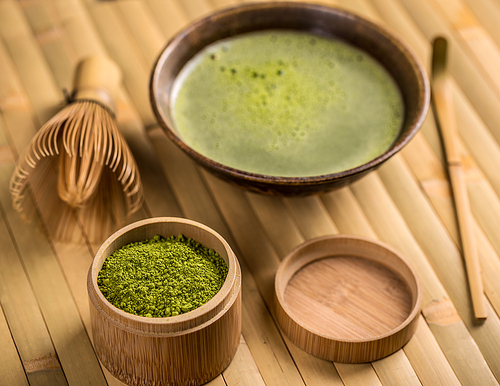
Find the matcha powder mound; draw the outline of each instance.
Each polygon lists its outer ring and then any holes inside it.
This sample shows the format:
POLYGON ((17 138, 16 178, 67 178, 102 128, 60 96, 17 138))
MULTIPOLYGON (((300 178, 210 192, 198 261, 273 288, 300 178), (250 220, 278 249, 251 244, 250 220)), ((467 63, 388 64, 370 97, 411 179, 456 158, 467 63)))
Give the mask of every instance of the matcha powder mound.
POLYGON ((101 270, 98 275, 97 281, 99 288, 107 300, 115 306, 131 314, 149 317, 166 317, 178 315, 192 310, 202 305, 211 299, 221 288, 227 275, 228 270, 225 261, 213 250, 205 247, 193 239, 179 235, 178 237, 172 236, 166 239, 159 236, 140 242, 133 243, 123 246, 106 259, 101 270))

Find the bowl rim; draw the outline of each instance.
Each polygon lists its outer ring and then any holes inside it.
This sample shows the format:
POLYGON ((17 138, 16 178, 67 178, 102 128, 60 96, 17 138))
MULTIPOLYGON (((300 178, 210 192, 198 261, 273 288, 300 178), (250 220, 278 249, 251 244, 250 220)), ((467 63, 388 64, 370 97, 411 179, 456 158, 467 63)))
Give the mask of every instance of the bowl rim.
POLYGON ((170 39, 155 61, 150 79, 150 103, 157 121, 170 139, 180 148, 203 166, 207 168, 229 176, 233 178, 243 179, 247 181, 267 185, 292 185, 300 184, 306 186, 327 183, 347 177, 362 174, 380 165, 402 149, 416 134, 425 120, 429 108, 430 96, 430 84, 426 74, 425 68, 412 49, 388 29, 346 10, 322 4, 301 2, 282 1, 278 2, 246 3, 222 9, 189 24, 170 39), (278 176, 251 172, 229 166, 214 160, 198 152, 185 143, 170 126, 158 106, 157 93, 158 78, 160 74, 164 63, 175 45, 200 26, 206 23, 212 22, 234 13, 243 13, 258 10, 281 9, 285 8, 308 9, 328 12, 361 24, 390 41, 407 60, 417 78, 418 88, 420 92, 416 116, 408 125, 409 129, 395 140, 388 150, 375 158, 359 166, 338 172, 311 176, 278 176))

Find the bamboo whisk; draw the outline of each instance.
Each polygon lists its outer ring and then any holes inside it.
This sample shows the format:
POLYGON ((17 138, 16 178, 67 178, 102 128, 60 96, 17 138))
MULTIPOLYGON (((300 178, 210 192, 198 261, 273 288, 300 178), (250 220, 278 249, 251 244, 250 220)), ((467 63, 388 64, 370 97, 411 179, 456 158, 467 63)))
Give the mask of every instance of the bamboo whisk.
POLYGON ((143 199, 142 187, 137 166, 129 147, 117 127, 114 115, 115 108, 114 99, 121 81, 121 72, 114 62, 102 56, 92 56, 83 60, 78 64, 74 78, 73 94, 68 104, 38 131, 19 159, 10 182, 10 189, 14 208, 25 218, 29 219, 33 209, 29 197, 30 187, 41 212, 46 211, 52 220, 49 227, 53 237, 63 239, 71 230, 70 223, 81 224, 91 239, 98 240, 102 238, 125 218, 136 211, 141 207, 143 199))

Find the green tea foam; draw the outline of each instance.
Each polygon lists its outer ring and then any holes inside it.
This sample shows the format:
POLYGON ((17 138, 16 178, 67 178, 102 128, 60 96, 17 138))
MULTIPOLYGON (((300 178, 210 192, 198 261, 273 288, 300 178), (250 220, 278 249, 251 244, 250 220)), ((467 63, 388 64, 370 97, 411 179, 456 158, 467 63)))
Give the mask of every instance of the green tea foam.
POLYGON ((323 175, 354 168, 384 153, 398 136, 404 118, 404 108, 400 91, 390 74, 374 59, 364 52, 344 42, 295 31, 269 30, 260 32, 244 34, 216 42, 202 50, 186 64, 175 81, 173 88, 172 114, 176 130, 181 139, 200 154, 233 168, 260 174, 291 177, 323 175))

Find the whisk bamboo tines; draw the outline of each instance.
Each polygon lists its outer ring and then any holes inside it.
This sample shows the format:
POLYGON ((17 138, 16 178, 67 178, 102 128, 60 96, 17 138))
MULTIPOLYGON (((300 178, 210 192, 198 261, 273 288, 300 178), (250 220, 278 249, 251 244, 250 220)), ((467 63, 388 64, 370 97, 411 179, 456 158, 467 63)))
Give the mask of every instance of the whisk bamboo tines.
MULTIPOLYGON (((24 218, 29 218, 31 206, 28 199, 30 186, 37 200, 37 204, 51 210, 73 211, 87 229, 109 229, 104 223, 114 222, 118 223, 141 207, 143 199, 142 188, 138 169, 132 154, 125 140, 119 131, 114 116, 114 98, 121 80, 121 74, 115 63, 105 57, 92 56, 81 61, 75 72, 73 93, 68 104, 38 131, 18 161, 10 182, 10 189, 14 207, 24 218), (55 172, 58 178, 52 178, 55 172)), ((59 223, 56 228, 64 229, 68 225, 59 223)), ((74 217, 65 215, 60 217, 66 219, 74 217)), ((51 216, 57 216, 57 212, 53 212, 51 216)))

